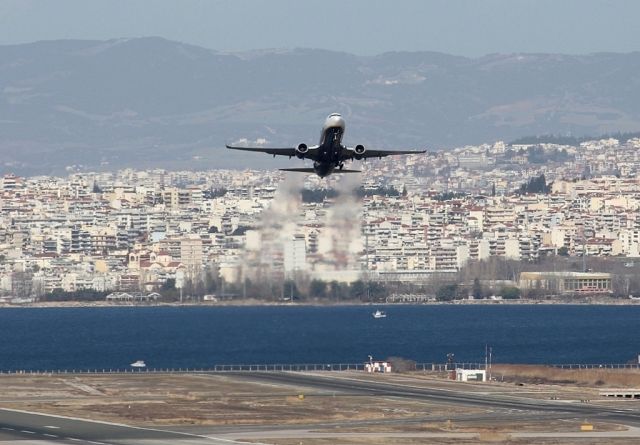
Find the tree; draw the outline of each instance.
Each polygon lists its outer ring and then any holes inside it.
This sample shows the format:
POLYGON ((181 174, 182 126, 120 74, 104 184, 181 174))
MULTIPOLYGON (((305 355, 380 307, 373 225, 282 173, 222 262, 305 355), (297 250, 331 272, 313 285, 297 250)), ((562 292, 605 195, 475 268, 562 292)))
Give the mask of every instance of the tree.
POLYGON ((204 289, 207 293, 213 293, 217 291, 219 287, 218 270, 211 266, 206 268, 204 275, 203 283, 204 289))
POLYGON ((569 251, 568 247, 564 246, 562 246, 557 250, 557 254, 561 256, 567 256, 569 255, 569 251))
POLYGON ((349 287, 345 284, 334 280, 329 283, 329 293, 330 297, 336 301, 347 298, 348 296, 349 287))
POLYGON ((380 283, 376 282, 369 282, 367 291, 369 299, 379 301, 384 301, 388 293, 386 287, 380 283))
POLYGON ((520 289, 514 286, 507 286, 503 288, 502 287, 501 294, 503 298, 504 299, 516 299, 520 298, 520 289))
POLYGON ((364 189, 364 186, 357 189, 356 193, 358 197, 372 196, 376 195, 385 196, 395 197, 400 196, 400 192, 392 187, 379 186, 371 189, 364 189))
POLYGON ((292 280, 286 280, 283 284, 283 299, 292 301, 295 300, 300 299, 300 294, 295 282, 292 280))
POLYGON ((315 279, 311 281, 309 289, 309 297, 314 298, 321 299, 326 297, 327 291, 327 284, 323 281, 315 279))
POLYGON ((541 193, 546 194, 550 193, 551 188, 550 185, 547 185, 545 175, 541 174, 540 176, 532 178, 526 183, 522 184, 518 190, 520 194, 535 193, 541 193))
POLYGON ((479 278, 475 277, 473 282, 472 293, 474 299, 479 299, 483 297, 482 287, 479 278))
POLYGON ((98 291, 91 289, 86 289, 75 291, 65 291, 60 288, 56 288, 49 293, 42 296, 40 301, 48 301, 52 302, 61 301, 99 301, 104 300, 109 292, 98 291))
POLYGON ((161 289, 163 291, 175 290, 176 288, 176 282, 175 278, 169 278, 162 284, 161 289))
POLYGON ((365 283, 361 280, 354 281, 349 287, 349 296, 353 299, 361 299, 361 300, 365 299, 367 295, 367 291, 365 283))
POLYGON ((457 294, 457 288, 458 288, 457 284, 448 284, 444 285, 437 289, 436 293, 436 297, 437 301, 450 301, 455 299, 457 294))

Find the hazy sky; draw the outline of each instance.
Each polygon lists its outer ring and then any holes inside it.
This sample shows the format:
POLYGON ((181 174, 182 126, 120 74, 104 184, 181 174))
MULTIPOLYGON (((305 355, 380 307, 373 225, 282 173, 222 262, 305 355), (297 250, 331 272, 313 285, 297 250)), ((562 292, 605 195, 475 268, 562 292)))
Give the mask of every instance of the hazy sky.
POLYGON ((223 51, 268 48, 310 47, 344 51, 365 55, 394 50, 431 50, 469 56, 498 52, 535 52, 586 53, 604 51, 626 52, 640 50, 640 0, 634 0, 299 0, 0 0, 0 45, 54 39, 106 39, 122 37, 159 36, 223 51))

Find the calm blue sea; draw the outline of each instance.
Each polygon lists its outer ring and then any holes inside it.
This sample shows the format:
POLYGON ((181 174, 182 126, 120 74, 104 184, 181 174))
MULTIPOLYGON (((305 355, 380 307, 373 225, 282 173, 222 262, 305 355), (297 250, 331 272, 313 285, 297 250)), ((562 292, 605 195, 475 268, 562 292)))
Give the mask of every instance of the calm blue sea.
POLYGON ((445 363, 447 353, 454 353, 456 361, 483 362, 486 343, 492 347, 494 362, 526 363, 623 363, 635 358, 640 350, 640 306, 598 306, 442 305, 421 306, 273 307, 122 307, 100 308, 21 308, 0 310, 0 370, 21 370, 125 368, 132 362, 141 359, 150 367, 209 367, 218 364, 335 363, 362 363, 370 354, 376 358, 399 356, 421 362, 445 363), (385 319, 373 319, 371 312, 377 308, 385 309, 389 316, 385 319))

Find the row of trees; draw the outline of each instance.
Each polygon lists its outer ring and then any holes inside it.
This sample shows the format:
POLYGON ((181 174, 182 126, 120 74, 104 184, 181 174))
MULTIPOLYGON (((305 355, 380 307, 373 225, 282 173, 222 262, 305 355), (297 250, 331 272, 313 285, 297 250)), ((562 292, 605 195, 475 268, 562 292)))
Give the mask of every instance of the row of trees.
POLYGON ((469 295, 476 299, 485 299, 493 295, 498 295, 504 299, 518 299, 521 295, 520 288, 513 286, 502 286, 497 289, 499 290, 492 290, 488 288, 484 288, 478 284, 476 288, 476 282, 480 283, 477 278, 471 287, 453 283, 453 284, 444 285, 438 288, 435 295, 437 301, 450 301, 460 299, 468 299, 469 295))
MULTIPOLYGON (((626 297, 630 294, 640 294, 640 263, 631 263, 624 258, 588 257, 583 258, 567 256, 565 250, 559 249, 557 255, 542 256, 535 261, 523 261, 508 259, 501 257, 493 257, 480 261, 470 261, 457 273, 432 274, 427 282, 420 283, 404 282, 382 282, 359 280, 350 284, 334 281, 310 280, 304 275, 298 276, 295 280, 257 278, 253 279, 247 278, 236 283, 227 283, 220 279, 215 268, 209 268, 201 280, 187 280, 183 289, 185 295, 201 295, 212 293, 240 298, 244 297, 275 301, 286 299, 334 302, 347 301, 357 301, 378 302, 395 293, 403 294, 408 293, 424 294, 434 296, 443 302, 452 299, 467 298, 471 295, 475 298, 487 298, 493 295, 499 295, 506 299, 523 297, 544 296, 544 289, 520 290, 517 286, 521 272, 580 272, 586 270, 611 273, 613 294, 626 297)), ((160 293, 165 294, 167 289, 161 289, 160 293)))
MULTIPOLYGON (((249 298, 270 301, 305 301, 309 300, 333 302, 348 301, 383 301, 389 293, 389 289, 380 283, 359 280, 349 284, 336 281, 308 280, 301 277, 296 280, 262 280, 246 278, 239 282, 229 283, 218 277, 217 270, 210 268, 200 278, 189 278, 185 280, 182 290, 182 300, 198 299, 207 294, 213 294, 222 299, 236 299, 249 298)), ((162 294, 165 301, 178 301, 180 297, 180 290, 176 286, 175 279, 168 279, 157 291, 162 294)))
POLYGON ((43 295, 39 298, 40 301, 49 302, 78 301, 83 302, 104 301, 106 297, 110 292, 105 292, 93 290, 64 291, 63 289, 55 289, 51 292, 43 295))
POLYGON ((221 297, 244 297, 270 301, 305 301, 328 302, 377 302, 384 301, 389 294, 389 289, 383 285, 379 283, 360 280, 350 283, 334 281, 328 282, 314 279, 310 281, 300 280, 287 280, 280 282, 275 282, 268 286, 248 280, 244 283, 225 284, 226 294, 221 297))
MULTIPOLYGON (((250 278, 231 283, 225 282, 219 275, 218 269, 212 266, 197 274, 188 275, 182 284, 182 289, 177 288, 175 279, 170 279, 160 286, 152 290, 160 293, 165 301, 196 300, 207 294, 216 294, 219 298, 236 299, 248 298, 267 301, 368 302, 383 302, 390 294, 426 294, 442 301, 467 298, 471 296, 478 299, 499 295, 506 299, 523 297, 542 297, 555 291, 541 288, 520 291, 516 285, 522 272, 579 272, 585 270, 611 273, 612 279, 613 296, 626 297, 631 294, 640 296, 640 262, 636 263, 624 258, 587 257, 583 258, 565 256, 565 252, 559 250, 558 255, 544 256, 533 262, 526 262, 496 257, 492 257, 486 260, 469 262, 457 273, 430 274, 429 280, 421 283, 403 282, 382 282, 359 280, 349 284, 335 281, 310 280, 306 275, 300 275, 294 280, 267 276, 250 278)), ((12 295, 20 297, 40 296, 40 301, 102 301, 108 293, 89 290, 70 292, 57 289, 50 293, 34 292, 32 274, 24 273, 15 273, 12 280, 13 288, 12 295)), ((141 289, 123 289, 134 292, 141 289)))

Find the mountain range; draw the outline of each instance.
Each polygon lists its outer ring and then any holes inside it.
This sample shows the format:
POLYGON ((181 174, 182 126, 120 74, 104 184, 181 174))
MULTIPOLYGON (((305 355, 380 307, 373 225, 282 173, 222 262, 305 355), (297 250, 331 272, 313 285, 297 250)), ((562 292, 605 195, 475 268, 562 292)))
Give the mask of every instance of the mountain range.
POLYGON ((104 41, 60 40, 0 47, 0 171, 27 174, 60 172, 69 166, 92 169, 137 168, 234 168, 298 164, 272 161, 264 155, 225 151, 224 143, 240 142, 282 146, 316 143, 324 117, 331 112, 341 112, 347 121, 346 145, 361 143, 372 148, 426 148, 434 150, 532 135, 552 134, 581 136, 640 130, 640 52, 579 55, 543 54, 494 54, 474 59, 433 52, 395 52, 366 57, 340 52, 312 49, 268 50, 229 54, 160 38, 135 38, 104 41))

